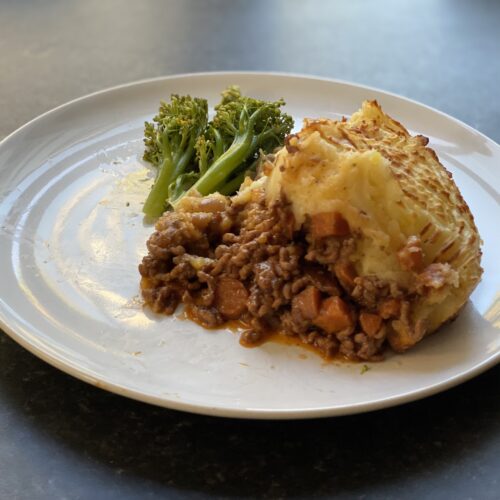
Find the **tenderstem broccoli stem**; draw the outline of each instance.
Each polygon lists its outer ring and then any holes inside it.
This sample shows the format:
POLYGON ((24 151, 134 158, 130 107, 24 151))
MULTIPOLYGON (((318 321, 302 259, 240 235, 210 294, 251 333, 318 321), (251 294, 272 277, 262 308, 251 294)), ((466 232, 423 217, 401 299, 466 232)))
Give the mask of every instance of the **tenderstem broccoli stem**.
POLYGON ((172 178, 173 168, 172 160, 168 158, 163 161, 163 162, 159 169, 159 172, 152 188, 145 202, 143 209, 144 213, 149 216, 154 217, 163 212, 166 198, 168 197, 168 188, 172 178))
POLYGON ((184 172, 194 152, 194 144, 190 144, 188 148, 181 155, 167 156, 159 167, 159 171, 157 177, 153 186, 144 205, 143 210, 145 214, 151 217, 158 217, 165 211, 165 204, 169 194, 169 186, 178 176, 184 172))
POLYGON ((241 185, 245 178, 245 172, 242 172, 234 178, 218 188, 217 191, 221 194, 226 195, 230 195, 239 189, 241 185))
POLYGON ((216 158, 220 157, 223 153, 223 141, 221 135, 221 134, 218 130, 214 129, 215 143, 214 157, 216 158))
POLYGON ((252 138, 250 134, 249 137, 241 141, 234 143, 223 155, 217 159, 207 171, 193 186, 200 194, 207 195, 211 193, 229 177, 234 170, 245 161, 251 151, 252 138))
POLYGON ((235 169, 243 163, 254 150, 259 140, 254 134, 254 126, 261 113, 261 108, 248 117, 246 115, 246 110, 242 110, 242 117, 240 121, 240 129, 241 135, 235 138, 234 142, 224 154, 218 158, 193 186, 201 195, 205 196, 216 190, 218 186, 222 185, 235 169), (242 122, 248 120, 245 126, 242 122))

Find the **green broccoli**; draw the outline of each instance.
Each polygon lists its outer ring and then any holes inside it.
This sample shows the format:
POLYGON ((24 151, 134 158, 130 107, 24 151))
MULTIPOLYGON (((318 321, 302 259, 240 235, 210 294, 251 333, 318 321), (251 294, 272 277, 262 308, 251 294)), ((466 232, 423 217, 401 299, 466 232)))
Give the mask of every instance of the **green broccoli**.
POLYGON ((145 122, 145 150, 143 158, 157 167, 156 179, 143 208, 144 213, 150 216, 155 217, 162 214, 170 197, 177 197, 186 190, 186 182, 190 186, 198 177, 186 172, 195 161, 195 146, 201 134, 205 131, 208 120, 208 107, 207 100, 188 96, 171 95, 170 103, 162 102, 158 113, 153 119, 153 123, 145 122))
POLYGON ((267 153, 271 152, 277 147, 283 144, 285 136, 290 132, 293 126, 293 121, 292 117, 282 112, 280 108, 285 104, 283 100, 268 102, 241 95, 238 87, 233 86, 223 91, 221 103, 215 107, 216 113, 214 118, 208 125, 206 132, 199 139, 196 145, 200 176, 193 186, 200 194, 205 195, 217 191, 227 194, 231 194, 236 191, 244 177, 245 171, 254 165, 260 151, 267 153))
POLYGON ((170 103, 162 102, 157 116, 153 117, 153 123, 145 123, 145 150, 143 158, 157 167, 157 176, 143 209, 144 213, 153 217, 161 215, 168 205, 172 206, 193 187, 203 196, 218 191, 227 195, 233 194, 239 188, 246 174, 255 170, 259 155, 269 153, 283 144, 285 137, 293 128, 293 119, 281 111, 284 101, 268 102, 243 96, 237 86, 231 86, 221 93, 221 101, 215 108, 216 113, 212 121, 208 122, 207 100, 188 96, 171 95, 170 103))

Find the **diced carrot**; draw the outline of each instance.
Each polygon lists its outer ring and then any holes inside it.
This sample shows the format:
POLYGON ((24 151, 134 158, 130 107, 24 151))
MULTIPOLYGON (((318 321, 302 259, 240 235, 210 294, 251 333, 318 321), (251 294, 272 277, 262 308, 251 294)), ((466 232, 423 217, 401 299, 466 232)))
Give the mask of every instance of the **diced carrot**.
POLYGON ((311 216, 311 233, 313 238, 316 239, 331 236, 346 236, 350 234, 350 229, 348 223, 339 212, 323 212, 322 213, 318 213, 311 216))
POLYGON ((393 298, 390 298, 383 301, 380 305, 378 311, 380 315, 383 319, 393 318, 399 316, 400 311, 401 307, 401 300, 393 298))
POLYGON ((226 277, 222 277, 217 283, 215 293, 215 306, 226 319, 239 319, 242 314, 247 308, 248 292, 243 284, 237 279, 226 277))
POLYGON ((354 286, 354 281, 357 276, 357 274, 352 263, 348 261, 338 261, 334 266, 334 270, 336 275, 340 282, 347 290, 351 290, 354 286))
POLYGON ((313 286, 309 286, 294 298, 292 302, 292 310, 297 310, 302 318, 312 320, 317 317, 320 311, 321 299, 319 290, 313 286))
POLYGON ((338 332, 352 326, 353 324, 353 318, 348 304, 339 297, 335 296, 336 297, 329 297, 322 302, 319 314, 314 320, 313 323, 324 330, 328 333, 333 333, 338 332))
POLYGON ((367 335, 371 337, 375 335, 380 329, 382 324, 382 319, 379 315, 363 312, 359 316, 360 323, 363 330, 367 335))

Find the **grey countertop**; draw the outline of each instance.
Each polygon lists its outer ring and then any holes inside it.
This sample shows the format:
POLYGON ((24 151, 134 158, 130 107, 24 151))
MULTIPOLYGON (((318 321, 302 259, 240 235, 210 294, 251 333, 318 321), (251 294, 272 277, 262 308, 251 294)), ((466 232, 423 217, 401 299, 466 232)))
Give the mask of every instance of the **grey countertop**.
MULTIPOLYGON (((499 366, 459 387, 422 401, 365 415, 313 421, 283 422, 254 422, 201 417, 153 407, 103 392, 76 380, 43 363, 0 333, 0 499, 133 499, 231 497, 262 498, 371 498, 496 499, 500 497, 500 372, 499 366)), ((455 0, 387 1, 238 1, 0 0, 0 139, 35 116, 70 99, 112 85, 154 76, 207 70, 266 70, 316 74, 379 87, 417 100, 455 116, 500 142, 500 2, 455 0)))

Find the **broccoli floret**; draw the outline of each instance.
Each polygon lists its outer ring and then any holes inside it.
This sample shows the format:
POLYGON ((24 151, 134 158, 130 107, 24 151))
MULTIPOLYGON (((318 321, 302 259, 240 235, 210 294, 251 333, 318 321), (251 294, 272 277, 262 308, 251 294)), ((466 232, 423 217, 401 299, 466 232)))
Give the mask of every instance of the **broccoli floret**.
POLYGON ((157 167, 156 179, 143 208, 144 213, 153 217, 161 215, 166 208, 169 197, 176 198, 185 190, 187 185, 192 185, 199 175, 185 173, 188 168, 195 160, 195 146, 201 134, 205 131, 208 120, 208 107, 207 100, 188 96, 171 95, 170 103, 162 102, 158 113, 153 119, 153 123, 145 122, 145 150, 143 158, 157 167))
POLYGON ((284 139, 294 126, 292 117, 282 112, 280 108, 285 104, 283 100, 268 102, 241 95, 238 87, 232 86, 222 93, 222 100, 216 108, 215 118, 209 123, 205 134, 198 139, 196 146, 199 169, 201 176, 192 187, 204 196, 217 190, 228 195, 237 190, 247 168, 254 163, 260 151, 267 153, 271 152, 277 147, 283 144, 284 139))
POLYGON ((203 196, 216 191, 229 195, 237 191, 246 175, 255 171, 259 155, 269 153, 283 144, 285 137, 293 127, 293 119, 281 111, 284 101, 268 102, 243 96, 237 86, 231 86, 221 93, 221 102, 215 107, 216 115, 208 124, 208 108, 206 99, 172 95, 169 103, 162 102, 158 114, 153 119, 153 123, 145 123, 145 150, 143 158, 157 167, 157 176, 143 209, 144 213, 153 217, 161 215, 168 205, 173 205, 193 187, 203 196))

